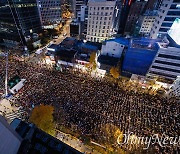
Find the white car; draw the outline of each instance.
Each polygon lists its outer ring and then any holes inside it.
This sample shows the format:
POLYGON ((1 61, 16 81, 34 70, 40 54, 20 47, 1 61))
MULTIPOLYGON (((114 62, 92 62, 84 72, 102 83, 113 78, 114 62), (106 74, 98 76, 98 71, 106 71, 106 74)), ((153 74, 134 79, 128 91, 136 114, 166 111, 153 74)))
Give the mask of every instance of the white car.
POLYGON ((58 36, 53 36, 53 39, 58 39, 58 36))

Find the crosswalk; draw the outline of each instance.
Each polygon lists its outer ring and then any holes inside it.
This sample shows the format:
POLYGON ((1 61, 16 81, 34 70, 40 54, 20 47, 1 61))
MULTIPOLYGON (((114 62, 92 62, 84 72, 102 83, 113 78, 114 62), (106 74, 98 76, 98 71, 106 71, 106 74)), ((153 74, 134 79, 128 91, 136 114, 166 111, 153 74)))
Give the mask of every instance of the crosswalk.
POLYGON ((20 109, 21 110, 17 110, 17 111, 6 114, 5 115, 6 119, 9 119, 7 120, 12 121, 16 118, 23 120, 25 120, 25 116, 26 112, 24 110, 20 109))

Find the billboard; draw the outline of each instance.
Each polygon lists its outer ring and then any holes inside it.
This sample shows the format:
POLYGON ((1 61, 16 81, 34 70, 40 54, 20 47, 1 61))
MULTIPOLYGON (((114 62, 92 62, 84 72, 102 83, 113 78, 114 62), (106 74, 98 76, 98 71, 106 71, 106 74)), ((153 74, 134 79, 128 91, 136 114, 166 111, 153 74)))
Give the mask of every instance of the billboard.
POLYGON ((173 23, 173 24, 168 32, 169 36, 176 42, 176 44, 180 45, 180 19, 178 18, 176 18, 174 22, 173 23))

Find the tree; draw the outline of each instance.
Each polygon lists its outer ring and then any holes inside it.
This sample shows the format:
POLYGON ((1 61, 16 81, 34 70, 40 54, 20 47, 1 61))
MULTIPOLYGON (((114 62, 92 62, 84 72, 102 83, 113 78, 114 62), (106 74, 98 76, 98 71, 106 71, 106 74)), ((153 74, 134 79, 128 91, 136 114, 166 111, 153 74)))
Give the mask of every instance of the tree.
POLYGON ((33 45, 33 40, 31 39, 27 41, 27 47, 29 51, 33 51, 35 49, 33 45))
POLYGON ((118 68, 117 67, 113 67, 110 69, 110 73, 115 79, 119 78, 120 74, 118 68))
POLYGON ((94 71, 97 67, 96 58, 96 53, 94 52, 92 52, 90 56, 89 62, 90 63, 86 64, 86 66, 91 73, 93 69, 94 71))
POLYGON ((30 118, 30 122, 34 123, 37 127, 41 129, 47 133, 51 135, 55 135, 55 129, 54 131, 55 125, 53 119, 53 117, 54 107, 49 105, 42 105, 35 107, 32 112, 30 118))
POLYGON ((41 40, 41 44, 44 45, 45 45, 49 42, 49 38, 45 37, 44 36, 41 40))
POLYGON ((103 133, 99 139, 102 144, 103 141, 103 143, 107 148, 108 153, 117 153, 124 154, 123 148, 122 150, 120 146, 120 145, 117 144, 121 144, 123 141, 123 132, 116 126, 112 124, 106 124, 100 127, 101 131, 101 133, 103 133))
POLYGON ((59 31, 56 29, 49 29, 48 32, 50 36, 53 35, 51 36, 55 36, 59 35, 59 31))

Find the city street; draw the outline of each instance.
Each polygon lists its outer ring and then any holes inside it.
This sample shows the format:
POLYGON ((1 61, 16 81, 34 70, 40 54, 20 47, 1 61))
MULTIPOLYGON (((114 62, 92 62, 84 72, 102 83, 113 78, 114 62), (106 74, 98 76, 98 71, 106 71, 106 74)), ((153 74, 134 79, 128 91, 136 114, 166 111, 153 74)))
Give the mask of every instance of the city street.
MULTIPOLYGON (((51 42, 46 45, 47 46, 49 46, 51 44, 57 44, 57 45, 61 43, 66 37, 70 37, 70 24, 72 20, 73 19, 68 19, 70 20, 67 20, 65 25, 63 26, 63 30, 60 35, 59 35, 57 39, 53 39, 51 42)), ((45 49, 44 51, 39 54, 34 54, 34 53, 27 58, 27 61, 31 63, 39 63, 41 60, 42 59, 45 57, 45 53, 47 50, 45 49)))
POLYGON ((63 26, 63 30, 59 36, 58 39, 54 39, 53 42, 53 44, 60 44, 66 37, 70 37, 70 24, 72 21, 72 19, 69 19, 65 22, 67 23, 63 26))

